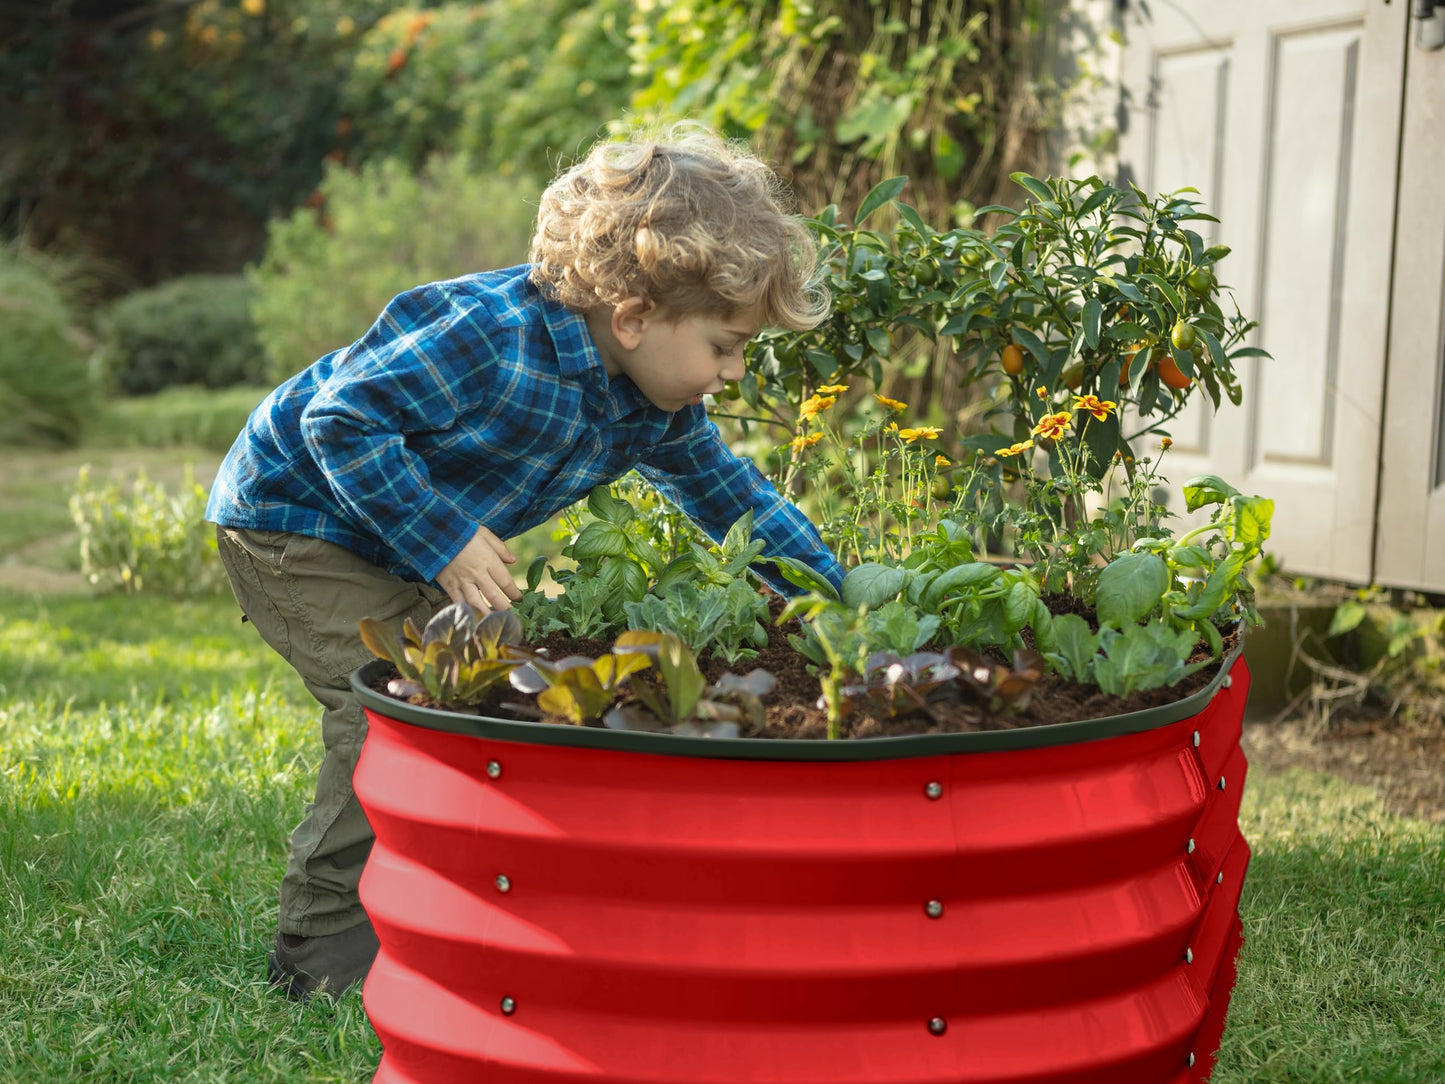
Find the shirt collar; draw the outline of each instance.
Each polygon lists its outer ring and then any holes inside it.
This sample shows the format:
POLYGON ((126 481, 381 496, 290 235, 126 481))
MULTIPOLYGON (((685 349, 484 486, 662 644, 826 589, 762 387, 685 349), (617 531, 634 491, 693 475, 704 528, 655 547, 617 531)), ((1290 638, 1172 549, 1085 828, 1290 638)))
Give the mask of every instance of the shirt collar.
POLYGON ((587 326, 585 316, 541 295, 534 283, 527 279, 526 289, 535 296, 556 355, 560 374, 565 377, 586 380, 610 398, 611 402, 606 412, 610 419, 625 416, 640 409, 653 412, 661 418, 670 420, 671 416, 649 402, 626 375, 610 377, 605 368, 603 360, 587 326))

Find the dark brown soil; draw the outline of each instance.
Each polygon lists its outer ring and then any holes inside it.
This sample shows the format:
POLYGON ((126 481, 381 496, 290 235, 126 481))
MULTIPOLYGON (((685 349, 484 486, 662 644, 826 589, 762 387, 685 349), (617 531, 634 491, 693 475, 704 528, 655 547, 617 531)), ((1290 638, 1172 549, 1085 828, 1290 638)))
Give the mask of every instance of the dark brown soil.
MULTIPOLYGON (((992 714, 973 701, 930 704, 926 714, 921 711, 889 718, 860 712, 842 723, 841 737, 852 738, 1009 729, 1104 717, 1160 706, 1177 701, 1206 686, 1218 671, 1217 663, 1193 673, 1177 686, 1138 692, 1126 697, 1108 696, 1095 687, 1081 686, 1047 672, 1034 690, 1026 708, 1016 714, 992 714)), ((744 733, 749 737, 776 738, 826 738, 827 717, 820 704, 821 687, 806 658, 794 650, 787 640, 787 633, 800 631, 795 622, 791 627, 769 626, 769 645, 753 660, 731 666, 721 659, 705 657, 699 660, 705 675, 712 682, 729 670, 739 673, 762 667, 777 679, 777 688, 766 699, 766 723, 761 730, 744 733)), ((572 654, 597 657, 610 650, 610 642, 554 634, 533 645, 555 660, 572 654)), ((474 709, 476 714, 505 717, 539 718, 535 709, 519 703, 519 695, 505 689, 474 709)), ((1073 610, 1071 599, 1047 598, 1053 612, 1073 610)), ((1238 632, 1226 636, 1226 652, 1237 643, 1238 632)), ((771 600, 775 617, 782 609, 782 600, 774 596, 771 600)), ((644 673, 631 680, 647 680, 644 673)), ((1202 648, 1196 658, 1206 657, 1202 648)), ((1078 611, 1091 619, 1092 613, 1078 611)))

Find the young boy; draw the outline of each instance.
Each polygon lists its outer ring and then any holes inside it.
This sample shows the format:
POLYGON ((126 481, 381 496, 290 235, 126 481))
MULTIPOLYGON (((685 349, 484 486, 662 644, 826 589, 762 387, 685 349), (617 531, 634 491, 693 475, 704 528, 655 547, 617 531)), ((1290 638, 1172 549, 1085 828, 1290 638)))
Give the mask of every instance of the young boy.
POLYGON ((589 492, 635 468, 717 540, 748 509, 769 552, 801 560, 838 586, 843 573, 809 522, 747 461, 733 456, 702 408, 703 397, 744 376, 743 347, 765 325, 805 330, 822 319, 829 299, 810 285, 816 255, 804 226, 783 208, 776 179, 761 163, 696 127, 683 127, 664 140, 603 144, 549 185, 542 199, 528 265, 421 286, 394 298, 367 334, 282 384, 257 408, 221 466, 207 509, 237 601, 263 638, 294 667, 321 706, 324 753, 314 800, 292 838, 269 977, 297 998, 321 988, 336 994, 364 978, 379 946, 356 892, 373 836, 350 786, 367 723, 348 686, 348 674, 371 657, 357 633, 361 617, 422 623, 450 600, 465 600, 485 613, 521 597, 508 568, 516 559, 503 541, 545 521, 589 492))

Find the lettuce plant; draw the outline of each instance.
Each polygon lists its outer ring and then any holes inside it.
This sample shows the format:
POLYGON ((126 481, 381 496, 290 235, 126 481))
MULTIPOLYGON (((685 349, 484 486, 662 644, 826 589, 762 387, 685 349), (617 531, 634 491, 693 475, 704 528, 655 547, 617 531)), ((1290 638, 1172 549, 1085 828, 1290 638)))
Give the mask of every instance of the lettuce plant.
POLYGON ((616 698, 630 675, 650 665, 650 659, 643 653, 612 651, 596 659, 572 655, 555 661, 535 655, 508 674, 513 689, 524 693, 536 694, 538 706, 545 711, 565 718, 577 726, 599 719, 616 698))
POLYGON ((389 693, 406 700, 423 695, 438 703, 459 707, 475 706, 528 656, 520 647, 521 624, 510 611, 495 611, 481 618, 467 602, 455 602, 436 613, 421 630, 410 617, 405 620, 400 637, 388 624, 369 616, 360 621, 360 635, 364 645, 378 657, 391 662, 399 674, 388 683, 389 693))
POLYGON ((676 583, 661 595, 649 594, 640 601, 625 603, 629 629, 672 633, 699 654, 708 650, 731 663, 754 657, 768 642, 767 628, 768 608, 766 599, 745 579, 732 579, 724 585, 704 582, 702 586, 686 581, 676 583))
POLYGON ((614 652, 635 652, 649 657, 655 682, 640 682, 632 687, 640 703, 617 706, 604 715, 604 724, 614 729, 652 731, 703 737, 738 737, 743 722, 761 728, 766 716, 761 700, 777 685, 775 677, 758 668, 743 676, 724 673, 714 685, 708 685, 687 645, 671 634, 640 630, 623 633, 614 646, 614 652))

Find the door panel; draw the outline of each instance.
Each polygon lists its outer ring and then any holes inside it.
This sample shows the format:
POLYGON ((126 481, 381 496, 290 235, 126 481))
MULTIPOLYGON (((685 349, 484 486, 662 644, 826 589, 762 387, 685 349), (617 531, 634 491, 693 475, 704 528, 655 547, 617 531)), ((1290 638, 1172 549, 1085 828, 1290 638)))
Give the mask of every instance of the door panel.
POLYGON ((1354 579, 1369 579, 1379 448, 1388 289, 1398 124, 1380 119, 1399 115, 1408 4, 1378 0, 1179 1, 1168 6, 1153 4, 1147 21, 1133 5, 1127 18, 1123 81, 1132 107, 1121 143, 1121 166, 1150 193, 1193 185, 1220 222, 1217 239, 1234 250, 1221 266, 1221 282, 1232 289, 1243 311, 1263 321, 1250 341, 1274 354, 1273 361, 1244 360, 1239 371, 1246 398, 1241 409, 1227 403, 1206 422, 1207 406, 1195 406, 1171 428, 1177 442, 1163 469, 1176 486, 1194 473, 1212 471, 1242 489, 1274 498, 1277 508, 1271 548, 1291 570, 1354 579))
POLYGON ((1442 313, 1445 309, 1445 201, 1440 200, 1445 168, 1445 50, 1428 51, 1412 47, 1409 52, 1403 127, 1398 235, 1393 289, 1381 498, 1379 507, 1376 578, 1381 583, 1445 593, 1445 334, 1442 330, 1442 313))

